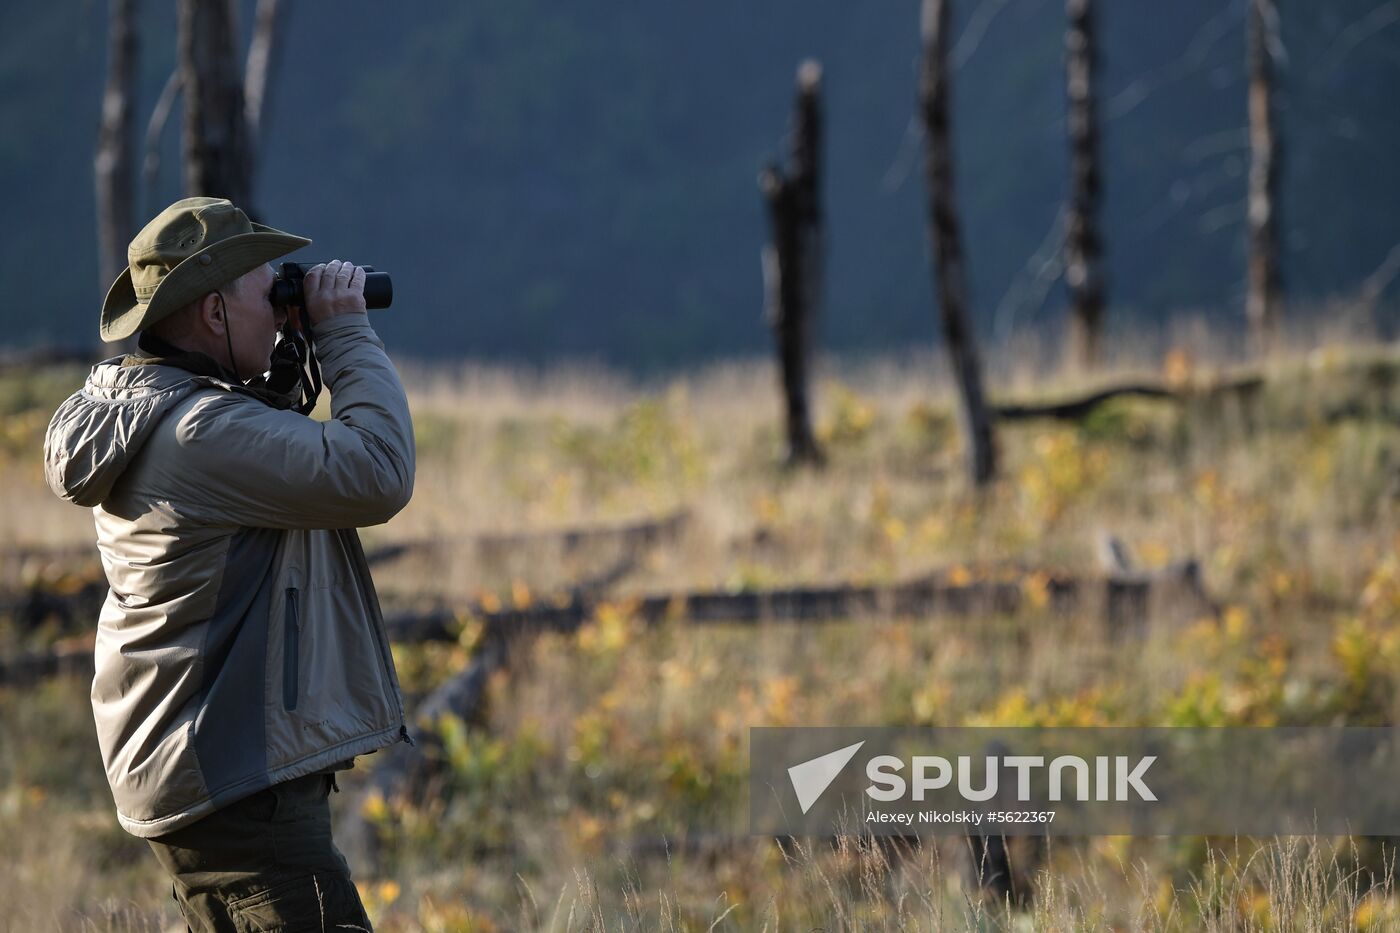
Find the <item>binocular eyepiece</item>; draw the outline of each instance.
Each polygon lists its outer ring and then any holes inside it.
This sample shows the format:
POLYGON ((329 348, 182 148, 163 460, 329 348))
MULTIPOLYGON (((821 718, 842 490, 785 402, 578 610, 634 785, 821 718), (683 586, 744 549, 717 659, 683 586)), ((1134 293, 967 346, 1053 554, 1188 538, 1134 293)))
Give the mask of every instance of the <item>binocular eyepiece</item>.
MULTIPOLYGON (((284 262, 277 273, 269 295, 270 302, 277 308, 305 307, 303 284, 304 274, 319 263, 284 262)), ((392 282, 389 273, 377 272, 370 266, 363 266, 366 273, 364 291, 366 308, 372 310, 390 307, 393 295, 392 282)))

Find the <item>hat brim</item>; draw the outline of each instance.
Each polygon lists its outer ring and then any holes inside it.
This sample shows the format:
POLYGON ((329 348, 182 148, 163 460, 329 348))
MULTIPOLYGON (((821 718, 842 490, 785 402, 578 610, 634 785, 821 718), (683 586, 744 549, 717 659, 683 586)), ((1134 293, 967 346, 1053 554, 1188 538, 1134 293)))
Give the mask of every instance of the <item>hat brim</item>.
POLYGON ((121 272, 107 293, 101 312, 99 330, 102 340, 109 342, 122 340, 160 320, 191 302, 264 264, 309 245, 312 240, 253 223, 253 232, 234 236, 217 242, 183 260, 169 271, 146 302, 141 302, 135 293, 129 266, 121 272))

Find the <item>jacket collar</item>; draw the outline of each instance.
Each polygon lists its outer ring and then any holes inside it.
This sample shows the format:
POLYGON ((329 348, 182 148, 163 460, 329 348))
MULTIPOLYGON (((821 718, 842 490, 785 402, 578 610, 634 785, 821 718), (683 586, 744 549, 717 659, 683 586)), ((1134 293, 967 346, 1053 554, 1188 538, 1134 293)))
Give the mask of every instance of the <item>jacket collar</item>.
POLYGON ((136 350, 124 357, 121 363, 122 367, 157 365, 172 366, 198 375, 211 377, 234 385, 240 382, 235 375, 212 357, 200 352, 182 349, 150 333, 143 332, 139 336, 136 350))
POLYGON ((212 357, 203 353, 182 349, 152 334, 142 332, 138 339, 137 349, 120 360, 121 367, 152 366, 169 366, 212 379, 232 390, 253 396, 272 407, 285 410, 292 408, 301 395, 301 365, 290 348, 284 349, 285 342, 280 342, 274 352, 270 373, 245 382, 212 357))

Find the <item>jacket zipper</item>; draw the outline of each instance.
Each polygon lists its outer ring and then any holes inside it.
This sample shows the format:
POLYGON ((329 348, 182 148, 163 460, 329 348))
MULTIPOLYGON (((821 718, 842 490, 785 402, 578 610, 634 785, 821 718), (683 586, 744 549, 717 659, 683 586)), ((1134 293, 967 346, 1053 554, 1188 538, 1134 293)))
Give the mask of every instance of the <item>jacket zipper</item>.
POLYGON ((291 711, 296 709, 298 697, 299 647, 299 634, 298 591, 294 586, 286 589, 286 611, 284 619, 284 650, 283 701, 284 709, 291 711))

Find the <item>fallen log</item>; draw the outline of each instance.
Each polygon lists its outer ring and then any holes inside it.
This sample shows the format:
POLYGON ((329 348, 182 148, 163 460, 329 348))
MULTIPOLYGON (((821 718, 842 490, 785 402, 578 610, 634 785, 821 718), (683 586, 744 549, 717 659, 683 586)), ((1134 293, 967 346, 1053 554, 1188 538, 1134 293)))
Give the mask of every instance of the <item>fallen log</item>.
MULTIPOLYGON (((1120 633, 1134 621, 1134 613, 1149 617, 1156 602, 1184 602, 1189 613, 1210 614, 1214 608, 1204 590, 1197 563, 1186 561, 1158 571, 1133 571, 1108 575, 1081 577, 1018 572, 1016 577, 956 582, 943 573, 894 585, 840 585, 828 587, 800 587, 748 592, 702 591, 656 594, 629 599, 629 612, 650 626, 674 618, 690 624, 751 624, 781 622, 804 624, 879 616, 954 616, 1011 614, 1042 598, 1054 614, 1097 613, 1110 633, 1120 633)), ((590 594, 576 594, 566 601, 487 611, 476 604, 465 613, 481 622, 493 636, 514 638, 546 631, 572 632, 593 617, 604 599, 590 594)), ((459 614, 446 606, 425 611, 402 613, 385 618, 391 640, 406 643, 457 639, 459 614)))
POLYGON ((94 578, 91 573, 72 575, 57 588, 50 588, 44 585, 34 585, 14 593, 0 595, 0 617, 10 618, 21 631, 33 631, 47 622, 56 621, 59 632, 65 633, 89 628, 96 619, 108 591, 107 581, 99 572, 94 578))
POLYGON ((1245 375, 1203 385, 1173 386, 1163 382, 1135 382, 1101 388, 1081 396, 1051 402, 1005 403, 992 405, 995 418, 1005 421, 1045 419, 1064 420, 1078 420, 1084 418, 1101 405, 1115 399, 1133 397, 1159 399, 1175 402, 1198 401, 1227 396, 1248 397, 1263 387, 1264 379, 1259 375, 1245 375))
MULTIPOLYGON (((707 590, 656 594, 628 599, 629 611, 649 626, 673 619, 696 625, 781 623, 808 624, 874 617, 958 617, 1011 614, 1041 601, 1056 615, 1089 615, 1099 618, 1110 637, 1139 634, 1168 608, 1191 619, 1215 614, 1215 607, 1205 591, 1197 562, 1187 560, 1156 571, 1127 570, 1104 575, 1079 577, 1002 569, 1000 578, 958 582, 944 572, 894 585, 844 585, 735 592, 707 590)), ((626 556, 610 569, 555 599, 524 606, 488 610, 477 602, 460 611, 446 605, 385 616, 385 627, 391 642, 408 643, 456 641, 463 617, 481 621, 485 642, 507 641, 544 632, 572 632, 590 620, 605 601, 605 592, 632 567, 632 557, 626 556)), ((73 661, 36 653, 0 662, 0 685, 78 670, 73 661)))

